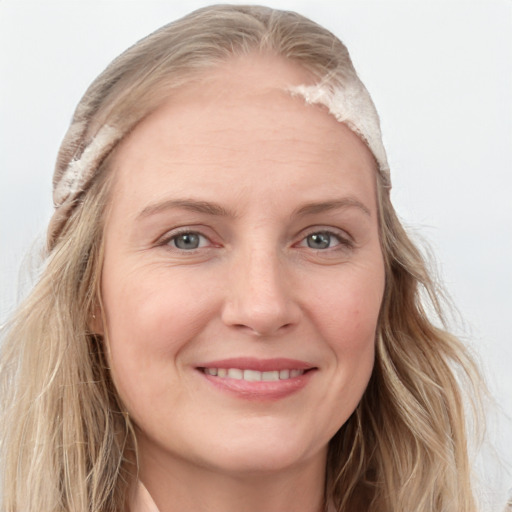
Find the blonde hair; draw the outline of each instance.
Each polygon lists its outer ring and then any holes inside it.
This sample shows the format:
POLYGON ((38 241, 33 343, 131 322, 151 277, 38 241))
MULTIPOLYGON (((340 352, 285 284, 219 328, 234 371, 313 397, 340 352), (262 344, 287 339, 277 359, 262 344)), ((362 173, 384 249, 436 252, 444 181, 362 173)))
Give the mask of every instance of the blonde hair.
MULTIPOLYGON (((158 30, 123 53, 93 82, 78 106, 59 153, 55 175, 56 186, 72 162, 78 161, 104 125, 114 127, 116 135, 100 148, 88 164, 91 171, 76 195, 60 196, 48 232, 48 257, 40 279, 10 322, 3 342, 1 360, 1 445, 3 510, 7 512, 116 511, 124 509, 127 491, 136 471, 136 445, 132 427, 114 388, 104 356, 102 340, 89 330, 90 321, 101 302, 100 289, 103 243, 103 223, 109 200, 110 183, 109 158, 120 140, 177 88, 204 75, 208 68, 239 55, 265 51, 297 62, 324 83, 358 80, 345 46, 331 33, 298 14, 261 7, 228 5, 204 8, 158 30)), ((470 396, 478 397, 479 375, 464 345, 430 320, 425 304, 430 303, 440 325, 444 324, 438 293, 422 257, 401 226, 389 198, 389 186, 383 173, 377 173, 382 248, 386 267, 386 286, 377 335, 375 369, 359 406, 330 442, 326 486, 326 503, 332 503, 336 510, 455 512, 475 510, 468 453, 464 386, 470 396)))

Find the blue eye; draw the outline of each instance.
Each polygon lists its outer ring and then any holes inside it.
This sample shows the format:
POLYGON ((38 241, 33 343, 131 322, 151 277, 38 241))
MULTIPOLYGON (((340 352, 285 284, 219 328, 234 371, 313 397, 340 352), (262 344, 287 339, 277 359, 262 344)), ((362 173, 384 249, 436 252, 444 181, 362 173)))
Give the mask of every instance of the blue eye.
POLYGON ((307 236, 306 239, 307 247, 315 249, 325 249, 330 247, 331 243, 331 234, 324 232, 320 232, 318 233, 313 233, 307 236))
POLYGON ((173 245, 177 248, 181 250, 193 250, 204 246, 206 240, 204 236, 194 232, 185 232, 177 235, 173 236, 171 240, 173 245))
POLYGON ((319 250, 326 249, 336 246, 340 244, 340 238, 332 233, 323 231, 325 232, 317 232, 309 234, 305 239, 305 244, 310 248, 319 250))

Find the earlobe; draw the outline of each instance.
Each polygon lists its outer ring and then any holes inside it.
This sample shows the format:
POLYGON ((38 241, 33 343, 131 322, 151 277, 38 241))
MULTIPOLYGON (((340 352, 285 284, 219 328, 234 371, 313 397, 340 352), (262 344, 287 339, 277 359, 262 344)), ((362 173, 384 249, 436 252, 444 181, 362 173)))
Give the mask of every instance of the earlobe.
POLYGON ((104 326, 103 317, 100 307, 96 306, 91 314, 89 322, 89 326, 91 333, 95 335, 104 336, 104 326))

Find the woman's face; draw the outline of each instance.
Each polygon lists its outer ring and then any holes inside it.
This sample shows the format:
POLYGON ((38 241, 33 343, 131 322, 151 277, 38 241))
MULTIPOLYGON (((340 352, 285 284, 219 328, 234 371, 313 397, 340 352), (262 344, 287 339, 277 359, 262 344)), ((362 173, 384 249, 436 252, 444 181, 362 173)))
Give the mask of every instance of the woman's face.
POLYGON ((303 70, 280 60, 262 57, 232 61, 209 75, 208 80, 181 90, 139 125, 120 146, 114 160, 115 183, 106 228, 105 257, 102 284, 109 361, 115 385, 137 429, 142 474, 153 466, 178 468, 182 465, 223 472, 265 471, 324 466, 328 442, 356 408, 373 369, 375 331, 384 288, 384 273, 377 218, 374 160, 363 142, 322 108, 310 105, 284 91, 287 86, 311 81, 303 70))

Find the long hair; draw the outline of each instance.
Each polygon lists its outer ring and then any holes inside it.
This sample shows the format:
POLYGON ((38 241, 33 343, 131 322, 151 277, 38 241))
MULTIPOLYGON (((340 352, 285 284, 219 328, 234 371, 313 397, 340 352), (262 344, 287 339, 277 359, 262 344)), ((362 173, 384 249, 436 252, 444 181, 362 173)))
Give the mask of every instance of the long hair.
MULTIPOLYGON (((1 454, 3 509, 8 512, 124 511, 127 492, 136 472, 136 444, 133 429, 114 388, 104 354, 103 340, 90 330, 91 319, 101 305, 100 286, 104 238, 103 228, 113 178, 108 164, 118 142, 179 87, 205 76, 207 70, 235 56, 258 52, 275 54, 308 69, 322 84, 358 79, 345 46, 330 32, 298 14, 253 6, 220 5, 201 9, 154 32, 119 56, 90 86, 78 106, 59 153, 55 175, 56 186, 68 167, 81 160, 106 125, 116 134, 97 148, 93 158, 86 160, 86 178, 76 195, 58 197, 56 210, 48 230, 47 259, 37 284, 6 326, 0 361, 1 454)), ((385 262, 386 284, 377 333, 375 366, 370 382, 357 409, 330 442, 327 468, 326 499, 337 511, 360 510, 387 512, 458 512, 475 510, 468 453, 467 414, 477 412, 479 407, 467 408, 467 397, 478 396, 479 375, 464 345, 444 330, 440 296, 422 256, 403 229, 392 207, 386 176, 376 172, 381 243, 385 262)))

